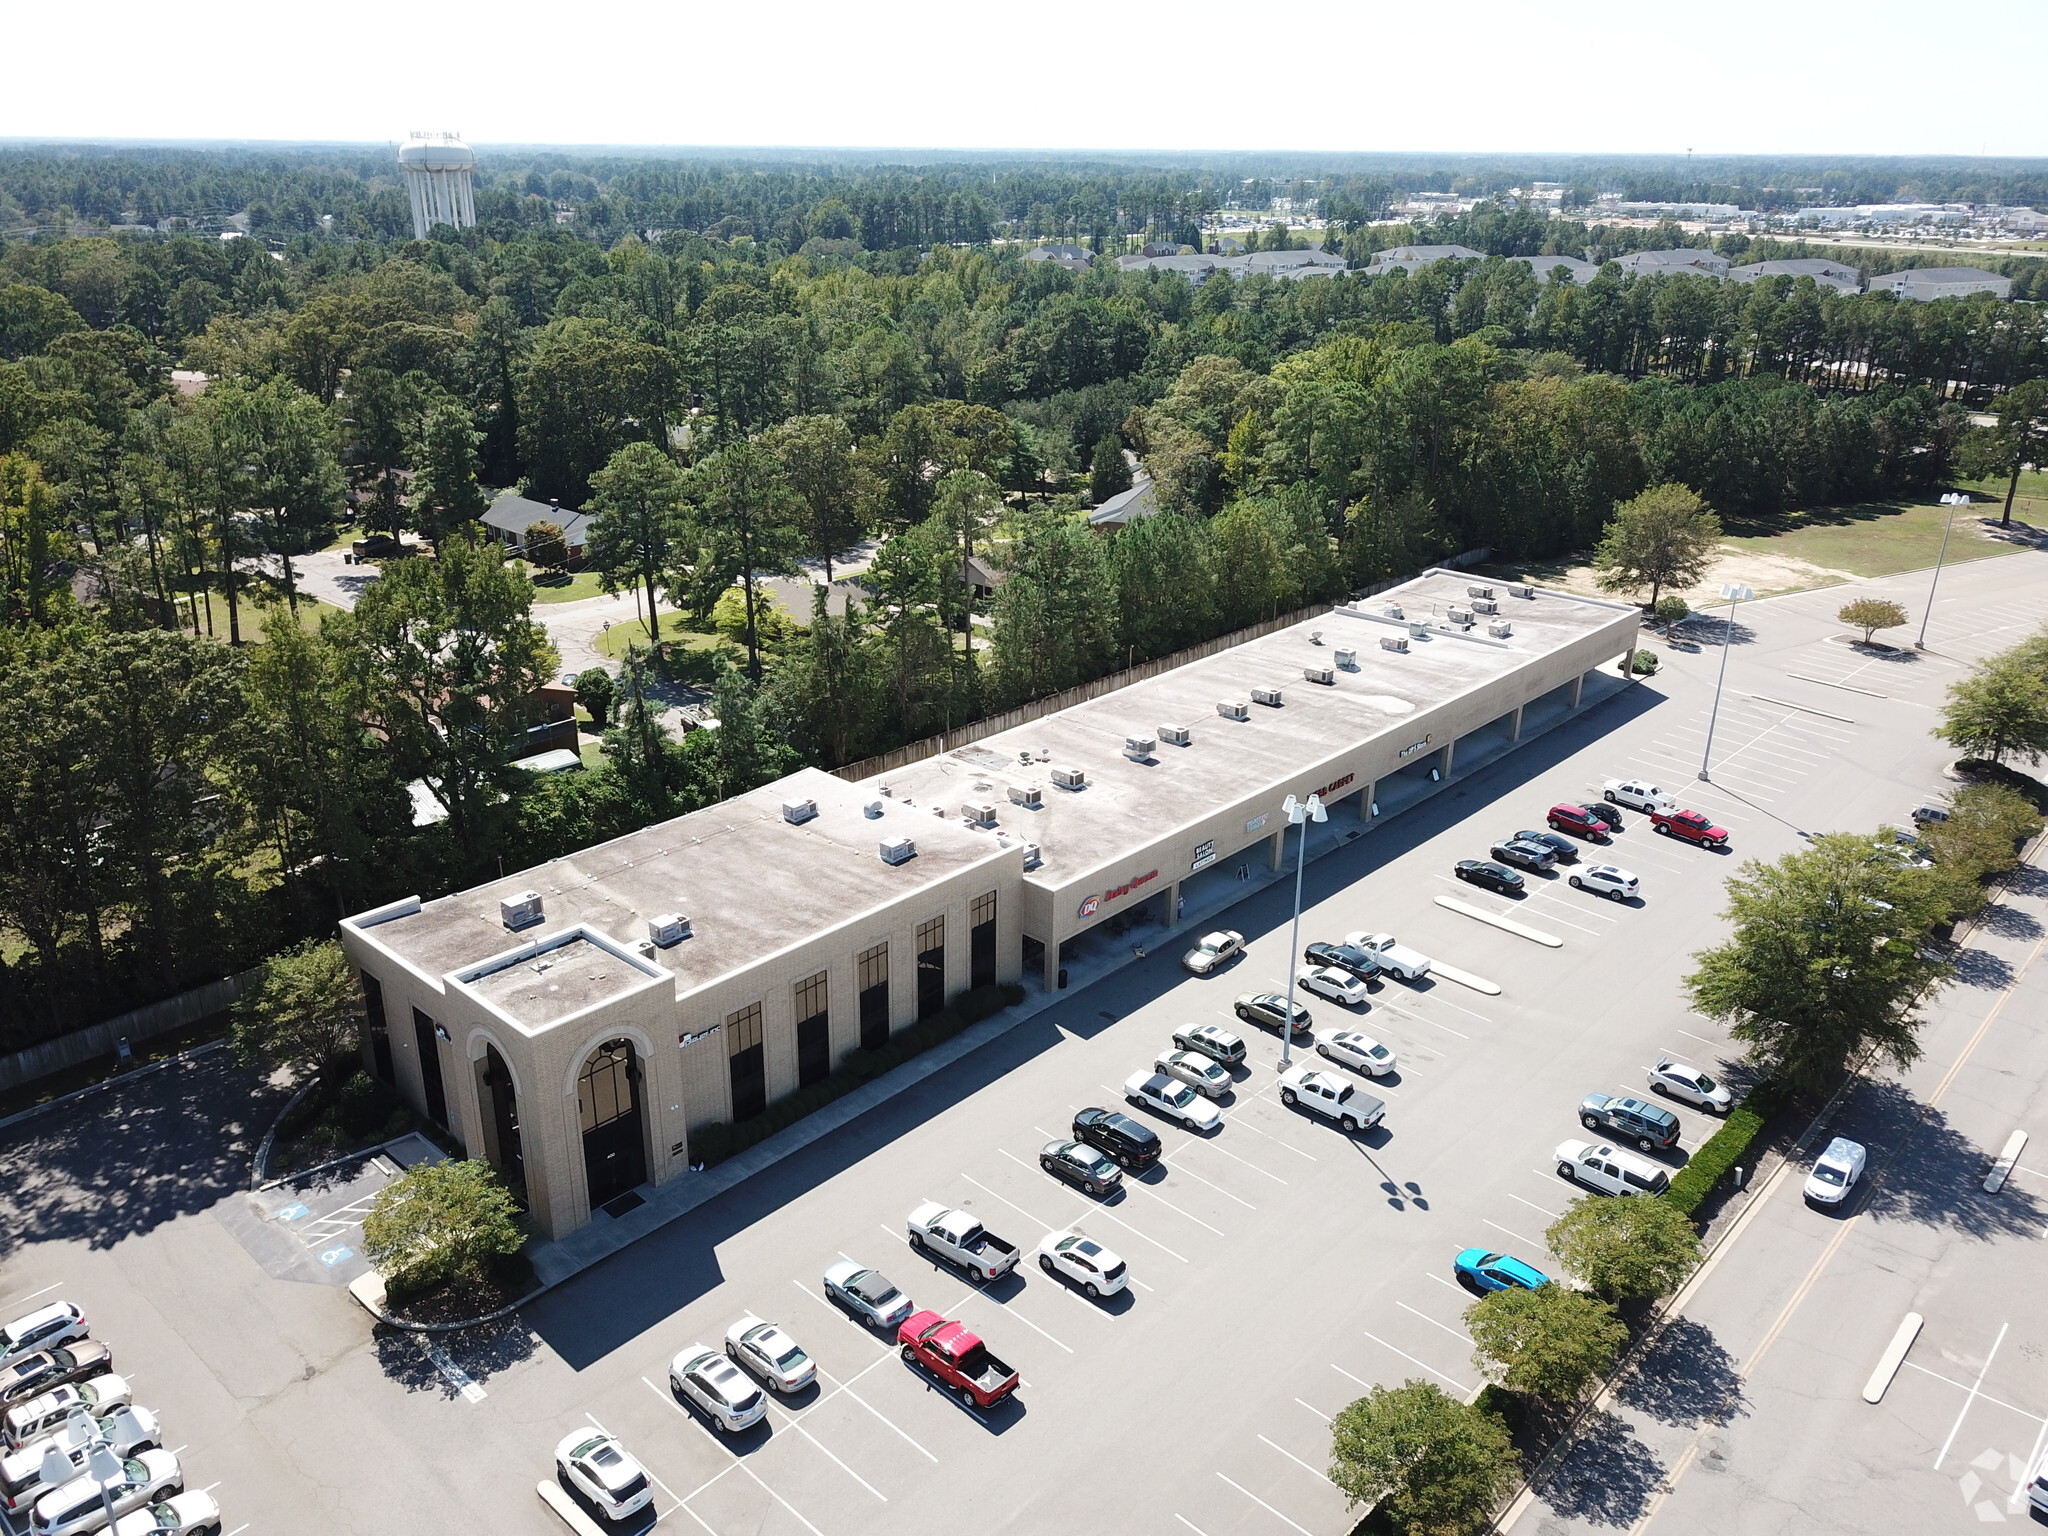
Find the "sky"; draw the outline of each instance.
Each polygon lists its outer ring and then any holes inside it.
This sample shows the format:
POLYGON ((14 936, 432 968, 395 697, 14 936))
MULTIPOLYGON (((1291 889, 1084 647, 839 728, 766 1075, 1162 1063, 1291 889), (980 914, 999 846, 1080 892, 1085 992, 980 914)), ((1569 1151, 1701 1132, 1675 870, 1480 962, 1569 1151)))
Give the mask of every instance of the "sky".
POLYGON ((1329 0, 1297 5, 1181 0, 1171 4, 941 3, 937 0, 782 0, 709 6, 698 0, 611 0, 587 7, 522 0, 464 7, 366 0, 344 7, 223 0, 103 0, 89 8, 50 4, 14 7, 5 29, 14 63, 0 101, 0 137, 397 141, 413 130, 458 131, 472 143, 1202 150, 2048 155, 2048 115, 2030 78, 2048 55, 2048 0, 1984 0, 1955 10, 1924 0, 1780 0, 1768 4, 1563 6, 1519 0, 1329 0))

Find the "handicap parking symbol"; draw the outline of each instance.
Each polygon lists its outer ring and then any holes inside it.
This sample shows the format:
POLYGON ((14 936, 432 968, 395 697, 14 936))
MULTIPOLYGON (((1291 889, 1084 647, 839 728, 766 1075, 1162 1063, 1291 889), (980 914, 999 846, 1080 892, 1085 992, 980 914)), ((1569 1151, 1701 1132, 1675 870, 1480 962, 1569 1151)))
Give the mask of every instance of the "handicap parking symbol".
POLYGON ((298 1202, 280 1209, 276 1214, 278 1218, 290 1222, 295 1222, 310 1215, 310 1209, 304 1202, 298 1202))
POLYGON ((337 1246, 320 1252, 319 1258, 323 1265, 332 1267, 348 1259, 353 1256, 353 1250, 346 1246, 337 1246))

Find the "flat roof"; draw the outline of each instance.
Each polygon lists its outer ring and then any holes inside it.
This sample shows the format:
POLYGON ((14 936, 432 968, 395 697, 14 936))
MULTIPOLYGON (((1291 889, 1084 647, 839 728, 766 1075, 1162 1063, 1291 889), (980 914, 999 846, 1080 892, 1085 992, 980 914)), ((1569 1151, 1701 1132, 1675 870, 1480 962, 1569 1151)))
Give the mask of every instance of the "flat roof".
POLYGON ((647 979, 643 972, 601 946, 578 937, 473 977, 467 984, 472 991, 513 1021, 531 1030, 576 1013, 637 987, 647 979))
MULTIPOLYGON (((404 903, 347 920, 356 931, 428 976, 442 977, 579 924, 626 947, 648 938, 648 919, 672 913, 689 919, 692 936, 653 953, 651 961, 673 975, 679 996, 981 864, 1016 857, 1015 840, 887 801, 876 819, 863 812, 874 791, 806 768, 780 781, 692 813, 416 907, 404 903), (499 902, 528 891, 541 894, 543 919, 516 934, 502 924, 499 902), (880 843, 900 835, 913 839, 917 854, 899 865, 883 862, 880 843), (783 801, 814 800, 818 814, 799 824, 784 819, 783 801)), ((577 961, 552 967, 554 991, 532 985, 536 975, 518 962, 469 981, 468 985, 528 1029, 545 1026, 630 983, 632 967, 609 956, 610 966, 592 964, 599 979, 575 982, 577 961)))
POLYGON ((1635 615, 1633 606, 1536 588, 1531 599, 1509 598, 1507 585, 1439 569, 1380 594, 972 743, 864 781, 921 807, 937 804, 954 816, 964 800, 995 801, 999 826, 1039 845, 1043 864, 1025 879, 1055 890, 1089 872, 1133 857, 1183 826, 1297 779, 1304 769, 1378 737, 1402 732, 1407 721, 1635 615), (1401 605, 1408 621, 1430 622, 1467 603, 1467 584, 1492 584, 1513 635, 1501 641, 1485 638, 1485 628, 1413 639, 1406 654, 1381 649, 1381 636, 1410 632, 1384 618, 1389 604, 1401 605), (1127 736, 1154 737, 1163 725, 1186 725, 1193 740, 1184 747, 1161 742, 1150 762, 1134 762, 1122 753, 1127 736), (1332 665, 1338 647, 1355 649, 1357 669, 1337 671, 1334 686, 1305 681, 1304 667, 1332 665), (1043 807, 1034 811, 1009 802, 1010 784, 1040 784, 1043 807), (1085 771, 1087 787, 1072 792, 1055 786, 1050 771, 1068 765, 1085 771), (1246 700, 1250 717, 1241 723, 1218 715, 1218 703, 1246 700), (1249 702, 1254 687, 1281 689, 1279 708, 1249 702))

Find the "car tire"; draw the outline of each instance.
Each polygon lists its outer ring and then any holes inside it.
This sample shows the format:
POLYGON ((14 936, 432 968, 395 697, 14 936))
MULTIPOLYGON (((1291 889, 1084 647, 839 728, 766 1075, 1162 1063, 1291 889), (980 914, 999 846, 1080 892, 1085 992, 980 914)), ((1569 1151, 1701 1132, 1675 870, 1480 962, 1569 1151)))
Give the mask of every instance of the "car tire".
POLYGON ((1091 1300, 1100 1300, 1101 1293, 1097 1285, 1091 1281, 1085 1281, 1082 1288, 1091 1300))
POLYGON ((910 1247, 922 1253, 926 1247, 925 1236, 913 1230, 909 1235, 910 1247))
POLYGON ((1624 892, 1619 889, 1615 889, 1608 892, 1609 899, 1618 902, 1622 902, 1626 900, 1626 896, 1624 892))
POLYGON ((1604 798, 1608 803, 1619 804, 1615 793, 1611 791, 1604 791, 1604 798))
POLYGON ((1576 1182, 1575 1166, 1568 1162, 1560 1161, 1557 1165, 1559 1176, 1570 1182, 1576 1182))
POLYGON ((1360 1128, 1355 1118, 1349 1115, 1341 1117, 1341 1125, 1347 1133, 1356 1134, 1360 1128))
POLYGON ((1667 836, 1671 835, 1669 827, 1664 824, 1653 822, 1653 829, 1660 834, 1667 836))
POLYGON ((1576 874, 1569 878, 1569 884, 1572 888, 1582 890, 1585 888, 1581 879, 1576 874))
POLYGON ((1327 1059, 1334 1059, 1326 1044, 1318 1043, 1315 1049, 1317 1053, 1327 1059))
POLYGON ((1581 1125, 1590 1130, 1598 1130, 1601 1124, 1595 1116, 1581 1114, 1581 1125))
POLYGON ((956 1394, 964 1406, 971 1410, 976 1409, 977 1405, 972 1390, 965 1386, 958 1388, 956 1394))
POLYGON ((898 1352, 905 1362, 915 1365, 916 1359, 914 1351, 907 1345, 901 1345, 898 1352))
POLYGON ((1656 1094, 1667 1098, 1671 1096, 1671 1090, 1662 1082, 1651 1083, 1652 1091, 1656 1094))
POLYGON ((1291 1107, 1297 1103, 1297 1096, 1291 1088, 1282 1087, 1280 1096, 1283 1103, 1291 1107))
POLYGON ((1637 1137, 1637 1144, 1640 1150, 1647 1152, 1655 1151, 1655 1143, 1650 1137, 1637 1137))

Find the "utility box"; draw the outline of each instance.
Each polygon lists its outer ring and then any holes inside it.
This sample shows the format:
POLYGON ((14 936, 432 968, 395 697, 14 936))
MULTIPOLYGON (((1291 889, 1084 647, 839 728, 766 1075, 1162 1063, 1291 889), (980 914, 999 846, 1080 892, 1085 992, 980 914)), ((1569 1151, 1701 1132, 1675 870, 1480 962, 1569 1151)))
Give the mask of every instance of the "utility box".
POLYGON ((1191 729, 1183 725, 1161 725, 1158 732, 1159 739, 1166 743, 1185 747, 1191 743, 1191 729))
POLYGON ((692 931, 689 919, 679 914, 669 913, 654 916, 648 919, 648 937, 655 945, 666 948, 691 936, 692 931))
POLYGON ((1050 777, 1055 786, 1072 791, 1084 788, 1087 782, 1085 770, 1075 767, 1056 767, 1051 770, 1050 777))
POLYGON ((508 929, 516 930, 540 921, 544 915, 543 901, 540 893, 534 890, 526 890, 500 900, 501 923, 508 929))
POLYGON ((1402 605, 1398 603, 1388 603, 1385 608, 1385 613, 1387 617, 1399 620, 1405 618, 1405 611, 1402 605))
POLYGON ((1306 681, 1329 686, 1335 683, 1335 669, 1327 666, 1310 666, 1304 668, 1304 677, 1306 681))
POLYGON ((813 818, 818 814, 815 800, 810 798, 784 799, 781 805, 782 813, 786 821, 792 824, 801 824, 813 818))
POLYGON ((1498 603, 1492 598, 1474 598, 1471 603, 1471 608, 1474 613, 1481 614, 1496 614, 1498 610, 1498 603))
POLYGON ((1474 621, 1472 611, 1468 609, 1453 608, 1448 610, 1447 618, 1450 623, 1470 628, 1474 621))
POLYGON ((1358 670, 1357 652, 1355 648, 1337 648, 1334 652, 1335 665, 1340 669, 1349 671, 1358 670))
POLYGON ((1023 849, 1023 866, 1025 870, 1036 869, 1042 865, 1042 854, 1039 844, 1026 842, 1023 849))
POLYGON ((1043 803, 1042 787, 1033 783, 1008 786, 1008 797, 1011 802, 1021 807, 1032 809, 1040 808, 1043 803))
POLYGON ((1487 632, 1490 637, 1498 639, 1505 639, 1511 637, 1513 632, 1512 622, 1496 619, 1488 624, 1487 632))
POLYGON ((1470 585, 1467 589, 1468 597, 1475 599, 1492 599, 1495 595, 1495 588, 1491 585, 1470 585))
POLYGON ((882 840, 879 846, 880 856, 885 863, 892 865, 901 865, 916 856, 914 839, 899 836, 882 840))
POLYGON ((1158 744, 1156 738, 1140 736, 1126 736, 1123 748, 1123 755, 1134 761, 1143 762, 1149 761, 1156 752, 1158 744))
POLYGON ((1253 688, 1251 692, 1253 702, 1269 707, 1281 707, 1283 703, 1282 691, 1275 687, 1253 688))
POLYGON ((997 816, 995 804, 985 802, 964 802, 961 807, 962 819, 972 825, 990 828, 996 824, 997 816))
POLYGON ((1249 716, 1249 707, 1246 702, 1238 700, 1228 700, 1217 703, 1217 712, 1220 717, 1237 721, 1247 721, 1249 716))
POLYGON ((1405 635, 1387 635, 1380 638, 1379 644, 1382 649, 1388 651, 1402 653, 1408 652, 1410 648, 1410 638, 1405 635))
POLYGON ((1533 599, 1535 592, 1533 585, 1527 584, 1517 584, 1508 588, 1512 596, 1523 599, 1533 599))

